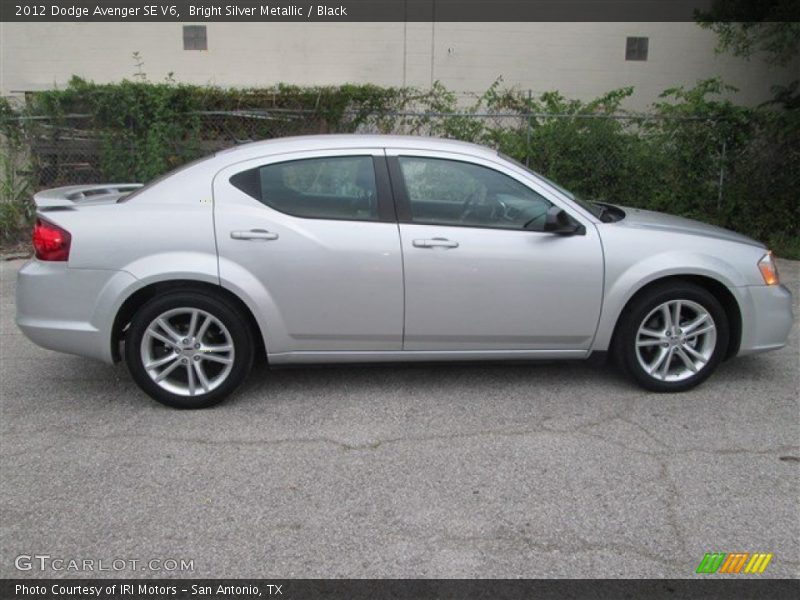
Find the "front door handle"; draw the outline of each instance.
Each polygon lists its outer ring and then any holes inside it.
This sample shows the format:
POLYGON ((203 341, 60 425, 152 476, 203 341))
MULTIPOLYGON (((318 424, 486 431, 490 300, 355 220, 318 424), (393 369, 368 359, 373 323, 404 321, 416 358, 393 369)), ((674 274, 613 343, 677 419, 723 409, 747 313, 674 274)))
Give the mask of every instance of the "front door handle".
POLYGON ((232 231, 230 235, 232 239, 241 240, 256 240, 269 241, 278 239, 279 235, 276 233, 261 229, 253 229, 248 231, 232 231))
POLYGON ((445 238, 435 237, 437 238, 425 239, 417 239, 412 241, 413 247, 424 248, 434 248, 438 247, 447 248, 456 248, 460 245, 458 242, 449 240, 445 238))

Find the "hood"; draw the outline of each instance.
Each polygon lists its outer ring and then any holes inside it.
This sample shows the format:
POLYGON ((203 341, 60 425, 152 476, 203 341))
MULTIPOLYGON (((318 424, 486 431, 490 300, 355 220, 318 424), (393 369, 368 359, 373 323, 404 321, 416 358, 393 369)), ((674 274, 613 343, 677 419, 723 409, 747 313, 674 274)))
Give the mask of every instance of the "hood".
POLYGON ((741 234, 713 225, 694 220, 658 212, 628 207, 620 207, 625 213, 625 218, 617 224, 631 227, 664 231, 700 236, 741 243, 764 248, 763 244, 753 239, 741 234))

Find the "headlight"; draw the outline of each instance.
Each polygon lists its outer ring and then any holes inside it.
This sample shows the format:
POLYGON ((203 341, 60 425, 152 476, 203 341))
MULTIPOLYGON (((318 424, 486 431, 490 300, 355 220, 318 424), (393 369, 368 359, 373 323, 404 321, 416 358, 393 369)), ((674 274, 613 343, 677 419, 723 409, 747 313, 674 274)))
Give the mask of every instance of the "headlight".
POLYGON ((770 251, 758 262, 758 266, 766 285, 775 285, 779 284, 779 276, 776 263, 772 252, 770 251))

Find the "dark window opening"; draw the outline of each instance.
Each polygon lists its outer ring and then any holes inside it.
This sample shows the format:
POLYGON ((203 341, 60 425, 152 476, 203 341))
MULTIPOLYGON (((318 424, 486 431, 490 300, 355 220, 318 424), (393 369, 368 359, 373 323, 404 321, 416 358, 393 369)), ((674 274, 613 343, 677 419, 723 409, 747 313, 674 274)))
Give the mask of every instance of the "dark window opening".
POLYGON ((190 26, 183 26, 183 46, 184 50, 207 50, 207 30, 205 25, 192 25, 190 26))
POLYGON ((625 59, 628 61, 646 61, 648 58, 649 37, 627 37, 625 59))
POLYGON ((543 231, 547 211, 553 206, 548 200, 513 178, 489 168, 471 163, 435 158, 403 156, 398 158, 407 193, 413 222, 423 224, 543 231))
POLYGON ((378 220, 377 187, 372 156, 343 156, 304 159, 267 165, 235 174, 229 179, 232 185, 260 202, 283 213, 304 218, 374 221, 378 220))

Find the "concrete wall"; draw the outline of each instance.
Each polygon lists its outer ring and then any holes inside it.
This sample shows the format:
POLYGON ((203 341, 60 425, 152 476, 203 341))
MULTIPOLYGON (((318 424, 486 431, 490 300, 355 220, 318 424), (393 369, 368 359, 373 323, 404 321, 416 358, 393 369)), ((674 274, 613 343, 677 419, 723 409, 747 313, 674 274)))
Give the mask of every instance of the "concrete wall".
POLYGON ((716 35, 690 23, 207 23, 208 51, 183 51, 181 23, 80 23, 0 23, 0 94, 62 86, 73 73, 98 82, 116 81, 136 73, 132 53, 138 50, 144 61, 144 70, 151 80, 161 80, 171 71, 178 81, 225 86, 267 86, 280 82, 299 84, 338 84, 347 82, 428 87, 436 79, 457 92, 482 92, 500 75, 507 84, 538 92, 557 89, 570 98, 590 99, 612 89, 633 84, 637 91, 626 107, 643 110, 666 88, 717 75, 741 90, 735 99, 751 105, 770 98, 770 85, 796 78, 800 68, 796 63, 789 69, 770 68, 758 59, 747 60, 715 54, 716 35), (624 61, 626 36, 649 36, 649 59, 645 62, 624 61))

